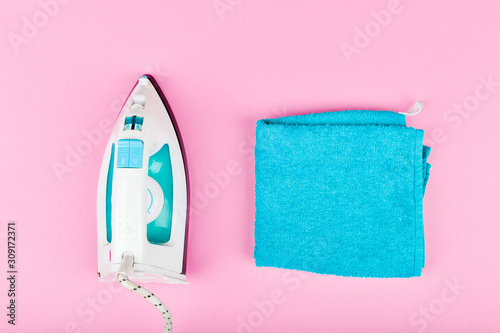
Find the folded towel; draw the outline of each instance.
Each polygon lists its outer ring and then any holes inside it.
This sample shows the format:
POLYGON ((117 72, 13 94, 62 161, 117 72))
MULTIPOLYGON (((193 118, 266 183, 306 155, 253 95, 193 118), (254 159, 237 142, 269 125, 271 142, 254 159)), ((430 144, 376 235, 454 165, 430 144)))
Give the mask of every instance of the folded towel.
POLYGON ((388 111, 339 111, 261 120, 257 121, 255 155, 256 198, 255 241, 254 255, 257 266, 278 267, 345 276, 370 277, 405 277, 420 276, 424 262, 423 197, 429 174, 430 166, 426 161, 431 149, 423 145, 424 131, 407 127, 404 115, 388 111))

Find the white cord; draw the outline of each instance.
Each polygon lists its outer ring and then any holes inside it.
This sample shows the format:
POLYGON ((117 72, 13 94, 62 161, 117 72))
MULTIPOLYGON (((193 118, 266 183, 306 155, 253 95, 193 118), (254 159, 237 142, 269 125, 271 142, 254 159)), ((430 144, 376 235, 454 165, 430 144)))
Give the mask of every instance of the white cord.
POLYGON ((133 255, 129 252, 125 252, 123 255, 121 264, 119 268, 119 272, 116 274, 116 278, 121 285, 125 287, 125 288, 138 294, 149 301, 151 303, 159 310, 163 317, 165 322, 164 333, 168 333, 172 332, 172 319, 169 311, 160 299, 148 290, 129 280, 128 275, 131 272, 133 264, 133 255))

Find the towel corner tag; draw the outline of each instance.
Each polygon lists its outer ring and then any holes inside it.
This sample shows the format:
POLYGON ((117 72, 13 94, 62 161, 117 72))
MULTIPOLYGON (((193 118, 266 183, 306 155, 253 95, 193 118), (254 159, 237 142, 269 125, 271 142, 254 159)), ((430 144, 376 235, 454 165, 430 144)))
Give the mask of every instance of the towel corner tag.
POLYGON ((405 112, 400 113, 406 115, 410 116, 413 116, 419 114, 422 110, 424 105, 423 101, 417 101, 414 105, 410 110, 406 112, 405 112))

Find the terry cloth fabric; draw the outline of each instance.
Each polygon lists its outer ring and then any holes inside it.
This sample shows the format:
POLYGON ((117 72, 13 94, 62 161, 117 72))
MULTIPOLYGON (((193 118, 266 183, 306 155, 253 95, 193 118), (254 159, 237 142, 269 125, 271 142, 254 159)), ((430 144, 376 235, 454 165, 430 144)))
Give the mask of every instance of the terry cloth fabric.
POLYGON ((424 131, 407 127, 405 115, 387 111, 339 111, 259 120, 257 124, 255 154, 256 202, 254 258, 257 266, 276 267, 344 276, 369 277, 405 277, 420 276, 424 262, 423 198, 431 166, 426 162, 431 149, 423 145, 424 131))

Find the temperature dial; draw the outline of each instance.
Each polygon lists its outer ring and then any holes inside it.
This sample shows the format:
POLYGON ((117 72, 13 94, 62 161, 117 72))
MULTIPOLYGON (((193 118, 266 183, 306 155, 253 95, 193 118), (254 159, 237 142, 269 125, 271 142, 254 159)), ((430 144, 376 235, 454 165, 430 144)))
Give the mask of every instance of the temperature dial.
POLYGON ((157 181, 151 177, 148 177, 147 184, 147 198, 146 202, 147 218, 147 222, 149 223, 155 220, 160 214, 163 208, 164 202, 164 195, 163 191, 161 187, 157 181))

